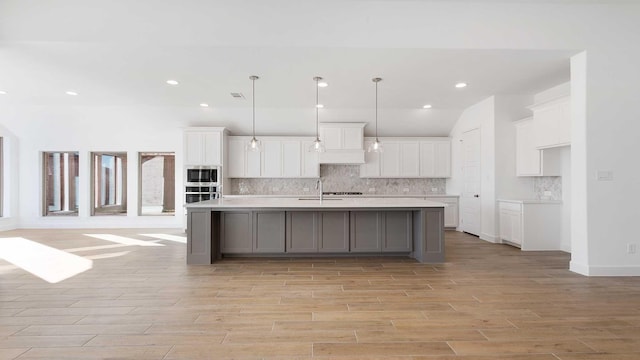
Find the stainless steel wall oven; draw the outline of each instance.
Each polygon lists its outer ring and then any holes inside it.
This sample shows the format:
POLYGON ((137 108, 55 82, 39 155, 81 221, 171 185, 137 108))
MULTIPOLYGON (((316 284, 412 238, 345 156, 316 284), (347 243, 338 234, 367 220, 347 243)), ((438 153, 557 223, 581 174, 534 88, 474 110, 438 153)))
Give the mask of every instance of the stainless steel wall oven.
POLYGON ((192 203, 219 198, 220 191, 219 176, 220 172, 218 167, 206 166, 190 166, 185 169, 185 203, 192 203))

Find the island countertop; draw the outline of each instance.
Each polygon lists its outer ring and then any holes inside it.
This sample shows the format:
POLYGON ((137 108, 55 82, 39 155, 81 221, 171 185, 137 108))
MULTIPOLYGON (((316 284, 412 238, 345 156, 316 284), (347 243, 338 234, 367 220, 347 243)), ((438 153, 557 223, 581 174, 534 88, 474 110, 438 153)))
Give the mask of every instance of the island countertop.
POLYGON ((187 209, 205 208, 222 210, 227 209, 327 209, 359 209, 374 208, 378 209, 385 208, 432 208, 447 207, 447 204, 418 198, 356 198, 352 197, 338 198, 334 197, 328 198, 324 198, 322 202, 316 197, 306 197, 292 198, 288 197, 250 198, 223 198, 199 202, 186 205, 187 209))

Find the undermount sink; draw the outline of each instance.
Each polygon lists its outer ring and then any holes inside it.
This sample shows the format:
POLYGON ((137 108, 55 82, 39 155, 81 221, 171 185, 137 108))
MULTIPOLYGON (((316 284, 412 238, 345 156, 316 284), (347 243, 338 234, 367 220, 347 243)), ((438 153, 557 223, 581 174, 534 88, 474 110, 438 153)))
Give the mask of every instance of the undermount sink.
MULTIPOLYGON (((316 198, 298 198, 298 200, 311 200, 320 201, 320 198, 318 197, 314 197, 316 198)), ((340 200, 344 200, 341 198, 323 198, 322 201, 327 201, 340 200)))

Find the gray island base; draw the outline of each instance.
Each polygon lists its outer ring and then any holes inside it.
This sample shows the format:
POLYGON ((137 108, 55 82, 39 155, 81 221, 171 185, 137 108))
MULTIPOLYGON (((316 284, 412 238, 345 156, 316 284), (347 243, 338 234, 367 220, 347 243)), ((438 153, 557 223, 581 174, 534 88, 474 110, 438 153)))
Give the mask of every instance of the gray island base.
POLYGON ((440 263, 445 261, 444 240, 444 204, 421 199, 367 199, 329 198, 321 202, 313 199, 263 198, 227 199, 223 198, 187 205, 187 264, 211 264, 224 256, 300 257, 305 256, 390 256, 408 256, 424 263, 440 263))

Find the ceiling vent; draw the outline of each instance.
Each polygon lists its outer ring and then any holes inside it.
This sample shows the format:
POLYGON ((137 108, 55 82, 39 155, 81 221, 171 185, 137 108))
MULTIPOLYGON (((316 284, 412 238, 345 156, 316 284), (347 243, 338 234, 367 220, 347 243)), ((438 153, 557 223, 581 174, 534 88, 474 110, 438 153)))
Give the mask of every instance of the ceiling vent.
POLYGON ((232 92, 230 93, 233 98, 244 100, 245 98, 245 96, 241 93, 236 92, 232 92))

